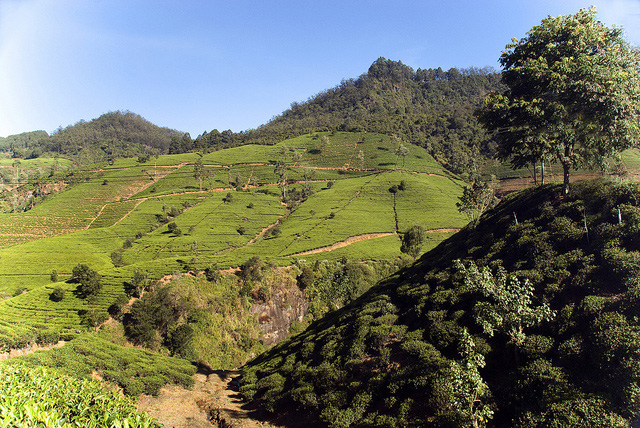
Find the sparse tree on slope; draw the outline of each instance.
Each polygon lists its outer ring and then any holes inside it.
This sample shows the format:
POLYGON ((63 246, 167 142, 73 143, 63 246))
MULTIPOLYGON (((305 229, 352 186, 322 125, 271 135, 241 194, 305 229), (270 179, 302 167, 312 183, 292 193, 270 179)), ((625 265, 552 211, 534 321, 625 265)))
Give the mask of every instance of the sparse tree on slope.
POLYGON ((463 190, 463 194, 456 205, 458 207, 458 211, 465 213, 474 226, 479 218, 491 205, 494 198, 494 194, 492 188, 487 183, 476 180, 471 187, 466 186, 463 190))
POLYGON ((503 68, 502 79, 507 88, 505 92, 488 96, 477 116, 487 129, 494 131, 498 146, 498 157, 510 159, 513 167, 521 167, 538 162, 544 158, 558 161, 564 169, 564 195, 569 192, 569 170, 577 167, 602 165, 606 158, 637 143, 640 139, 639 118, 640 77, 639 54, 623 38, 621 29, 607 27, 596 19, 595 8, 580 10, 577 14, 545 18, 540 25, 533 27, 525 37, 508 45, 499 60, 503 68))
POLYGON ((408 229, 402 237, 401 252, 406 253, 416 259, 420 252, 422 248, 425 238, 425 230, 423 226, 415 225, 408 229))

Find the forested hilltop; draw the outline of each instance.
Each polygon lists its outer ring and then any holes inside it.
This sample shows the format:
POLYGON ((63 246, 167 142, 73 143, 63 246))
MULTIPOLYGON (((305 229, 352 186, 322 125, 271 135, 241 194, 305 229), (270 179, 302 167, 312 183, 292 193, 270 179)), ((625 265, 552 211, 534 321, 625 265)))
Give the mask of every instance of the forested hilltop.
MULTIPOLYGON (((473 116, 474 110, 481 105, 483 98, 488 92, 501 90, 500 75, 492 70, 472 68, 459 70, 455 68, 444 71, 440 68, 415 70, 399 61, 380 58, 372 64, 367 72, 359 77, 344 80, 337 86, 310 97, 306 102, 292 103, 291 108, 256 129, 240 133, 212 131, 201 135, 195 139, 193 147, 201 150, 208 148, 222 148, 249 143, 274 144, 285 139, 312 132, 325 131, 374 132, 396 136, 399 141, 408 142, 424 147, 440 162, 452 172, 461 173, 476 170, 478 161, 491 155, 490 139, 473 116)), ((186 147, 174 146, 173 151, 177 153, 190 149, 186 147)))
POLYGON ((0 139, 0 151, 10 152, 11 156, 15 158, 32 159, 43 156, 56 154, 65 157, 69 157, 79 163, 89 163, 118 158, 132 157, 147 153, 166 153, 172 137, 182 138, 184 133, 164 127, 160 127, 151 123, 139 115, 128 111, 115 111, 104 114, 97 118, 87 122, 82 120, 77 123, 64 128, 60 127, 50 135, 43 131, 36 131, 19 134, 0 139))

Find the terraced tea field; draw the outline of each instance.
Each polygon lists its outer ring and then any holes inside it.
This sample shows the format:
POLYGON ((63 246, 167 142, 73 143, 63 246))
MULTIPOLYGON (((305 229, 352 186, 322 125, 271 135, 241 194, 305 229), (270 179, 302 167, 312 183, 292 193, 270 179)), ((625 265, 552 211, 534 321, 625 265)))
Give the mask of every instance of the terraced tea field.
POLYGON ((142 164, 129 158, 73 172, 76 183, 25 213, 0 215, 0 292, 5 298, 0 304, 0 346, 13 347, 51 335, 73 335, 86 329, 80 314, 87 311, 104 312, 124 290, 124 284, 130 281, 136 268, 147 273, 153 281, 180 271, 201 270, 213 262, 221 268, 235 268, 255 255, 278 265, 289 265, 296 257, 311 260, 337 259, 388 260, 400 257, 400 234, 416 223, 428 230, 425 252, 467 222, 455 205, 463 184, 434 161, 424 149, 408 144, 409 154, 403 158, 395 155, 395 144, 389 137, 365 133, 316 133, 289 140, 273 146, 244 146, 201 155, 195 153, 155 157, 142 164), (77 297, 74 283, 67 282, 75 265, 85 263, 102 275, 104 287, 94 303, 77 297), (49 298, 56 285, 66 290, 63 300, 57 303, 49 298), (203 176, 195 177, 195 163, 200 160, 203 166, 203 176), (53 283, 50 275, 55 269, 61 282, 53 283), (287 192, 287 205, 282 200, 283 185, 287 192))

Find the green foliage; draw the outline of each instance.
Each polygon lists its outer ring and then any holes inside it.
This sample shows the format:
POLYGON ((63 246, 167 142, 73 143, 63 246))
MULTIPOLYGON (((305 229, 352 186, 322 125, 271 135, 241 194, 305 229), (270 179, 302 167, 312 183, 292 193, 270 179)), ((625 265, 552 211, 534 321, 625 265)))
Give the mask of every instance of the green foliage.
MULTIPOLYGON (((91 379, 93 373, 99 374, 104 380, 124 389, 126 395, 135 396, 152 390, 157 393, 159 381, 161 386, 168 384, 176 384, 189 388, 193 383, 192 376, 195 372, 195 367, 183 359, 156 354, 138 349, 118 345, 101 336, 102 332, 88 335, 83 335, 67 343, 63 347, 31 354, 18 358, 20 362, 30 367, 37 367, 41 366, 54 368, 60 372, 78 379, 91 379)), ((0 365, 1 370, 5 365, 0 365)))
POLYGON ((465 213, 471 223, 474 225, 482 214, 494 203, 494 193, 492 188, 486 183, 479 180, 475 180, 471 187, 465 186, 463 190, 463 193, 456 205, 459 212, 465 213))
POLYGON ((182 235, 182 231, 177 225, 175 222, 171 222, 166 226, 168 227, 168 231, 175 236, 180 236, 182 235))
POLYGON ((638 124, 638 96, 640 85, 637 65, 639 57, 637 51, 626 42, 620 28, 609 28, 596 19, 595 8, 581 10, 575 14, 547 18, 529 31, 527 36, 508 45, 499 60, 503 68, 502 79, 507 87, 505 93, 488 96, 478 115, 486 127, 496 132, 499 158, 510 159, 514 167, 520 167, 543 160, 554 160, 562 164, 564 172, 564 194, 569 191, 569 170, 586 164, 601 165, 605 163, 605 157, 633 146, 640 138, 640 128, 638 124))
POLYGON ((208 282, 216 282, 220 280, 222 276, 218 267, 216 263, 209 265, 204 271, 205 276, 208 282))
POLYGON ((190 360, 195 358, 195 351, 193 347, 194 330, 193 327, 188 324, 183 324, 178 326, 170 332, 167 338, 167 348, 171 351, 172 355, 176 355, 190 360))
POLYGON ((65 295, 65 291, 60 286, 56 286, 53 290, 50 296, 50 299, 55 302, 59 302, 63 300, 65 295))
POLYGON ((254 282, 261 281, 264 277, 264 275, 268 267, 261 259, 259 256, 254 256, 246 261, 240 266, 240 270, 239 275, 245 282, 254 282))
POLYGON ((108 390, 92 379, 79 380, 59 373, 52 369, 40 367, 28 367, 22 364, 15 363, 0 365, 0 409, 0 423, 4 426, 31 426, 64 427, 73 425, 87 427, 137 427, 141 428, 160 427, 160 425, 144 413, 138 413, 135 406, 130 400, 119 397, 116 392, 108 390))
POLYGON ((79 284, 77 289, 79 294, 84 298, 95 298, 102 288, 102 279, 100 274, 85 264, 78 264, 73 268, 71 279, 79 284))
MULTIPOLYGON (((635 195, 640 193, 638 184, 598 180, 575 184, 570 196, 561 197, 562 186, 540 186, 506 197, 479 220, 475 228, 466 228, 423 256, 418 263, 379 283, 354 301, 340 300, 349 289, 345 265, 336 271, 320 263, 313 268, 313 283, 304 290, 317 301, 338 309, 319 318, 303 331, 245 365, 241 394, 276 412, 298 406, 330 426, 427 426, 432 423, 441 426, 630 426, 638 412, 638 365, 640 361, 640 327, 637 316, 640 304, 636 257, 637 243, 633 238, 640 225, 640 216, 625 214, 619 223, 616 207, 636 206, 635 195), (465 267, 454 265, 459 258, 465 267), (589 236, 584 231, 585 218, 589 236)), ((308 311, 322 314, 316 302, 308 311)))
POLYGON ((187 311, 183 301, 177 298, 171 291, 169 287, 163 287, 146 294, 139 300, 133 303, 131 307, 128 319, 125 320, 125 325, 127 337, 135 343, 144 345, 153 349, 158 349, 160 342, 160 337, 166 335, 167 333, 187 311))
POLYGON ((465 284, 470 292, 477 292, 490 299, 490 302, 480 302, 475 305, 473 311, 477 321, 487 335, 492 336, 498 331, 508 335, 511 343, 520 346, 525 340, 524 328, 539 324, 543 321, 550 321, 555 315, 546 302, 533 308, 532 303, 534 292, 534 286, 527 280, 521 281, 516 277, 508 275, 504 268, 499 267, 495 277, 486 266, 481 272, 474 263, 470 262, 467 268, 460 261, 456 261, 457 267, 464 276, 465 284))
POLYGON ((419 225, 414 225, 408 230, 404 233, 402 238, 401 249, 400 247, 401 252, 406 253, 416 259, 422 250, 422 246, 425 240, 425 230, 423 226, 419 225))

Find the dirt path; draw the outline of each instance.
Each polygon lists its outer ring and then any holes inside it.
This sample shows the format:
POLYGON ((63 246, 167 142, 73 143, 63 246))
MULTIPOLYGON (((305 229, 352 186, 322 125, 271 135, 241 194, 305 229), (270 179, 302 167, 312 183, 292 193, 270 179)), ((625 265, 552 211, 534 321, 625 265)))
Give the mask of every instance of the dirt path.
POLYGON ((138 409, 147 413, 161 423, 168 427, 188 428, 209 428, 213 426, 240 428, 278 428, 278 426, 256 419, 254 412, 246 409, 238 393, 231 388, 232 380, 238 376, 238 372, 217 370, 217 371, 202 370, 194 376, 194 386, 190 391, 174 385, 163 387, 157 397, 142 396, 138 401, 138 409))
POLYGON ((388 236, 397 234, 394 232, 386 232, 382 233, 374 233, 366 234, 350 237, 343 241, 335 243, 329 246, 322 247, 315 249, 302 252, 290 255, 293 257, 315 254, 323 252, 332 251, 352 244, 356 242, 388 236))
MULTIPOLYGON (((314 254, 331 251, 350 245, 356 242, 388 236, 397 235, 397 232, 385 232, 383 233, 374 233, 366 234, 350 237, 343 241, 335 243, 331 245, 310 250, 290 255, 292 257, 314 254)), ((442 229, 433 229, 425 231, 425 233, 443 233, 458 232, 460 228, 444 228, 442 229)))
POLYGON ((4 360, 26 355, 33 353, 37 351, 45 350, 49 350, 54 348, 63 346, 67 342, 63 341, 59 341, 58 343, 50 345, 40 345, 34 344, 30 347, 18 349, 12 349, 4 353, 0 354, 0 360, 4 360))

